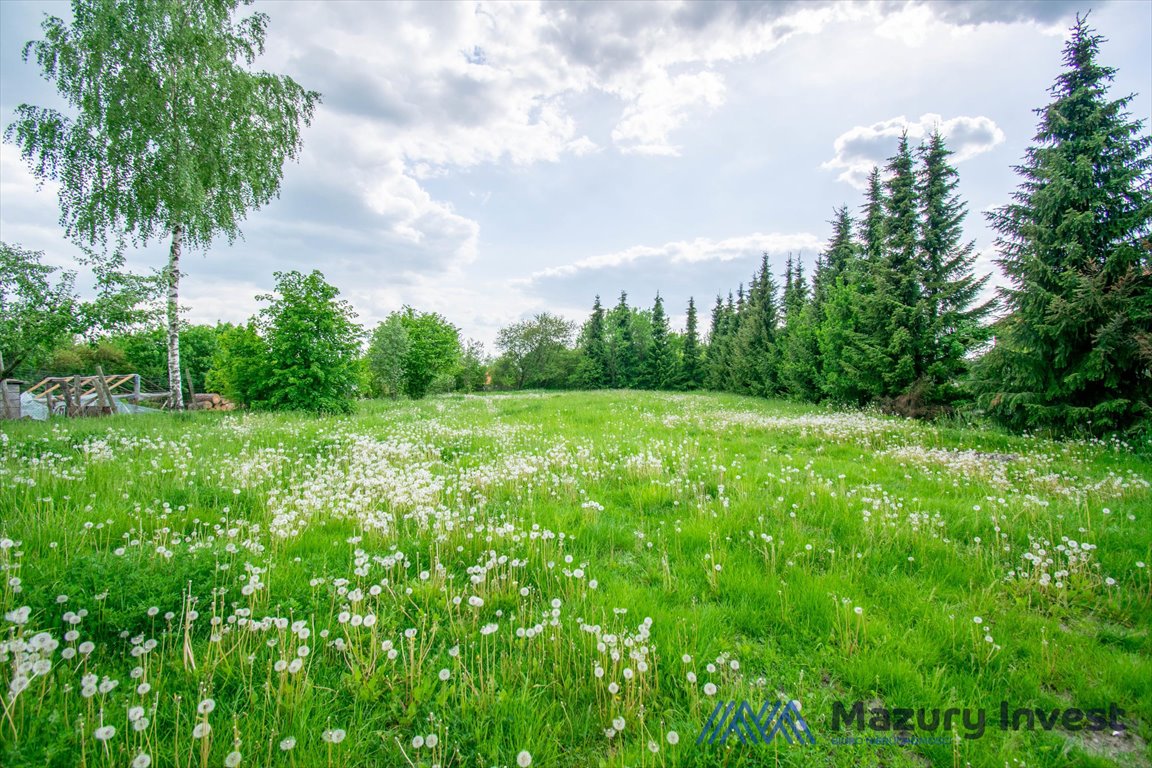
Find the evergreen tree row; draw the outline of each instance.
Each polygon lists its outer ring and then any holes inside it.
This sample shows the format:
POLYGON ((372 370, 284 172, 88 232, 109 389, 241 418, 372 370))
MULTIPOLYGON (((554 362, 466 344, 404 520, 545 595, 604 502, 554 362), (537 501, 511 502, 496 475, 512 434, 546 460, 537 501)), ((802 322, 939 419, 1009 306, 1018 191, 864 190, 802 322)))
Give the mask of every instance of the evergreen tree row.
POLYGON ((671 333, 661 297, 648 312, 628 307, 626 294, 606 313, 598 297, 578 343, 579 386, 709 390, 855 404, 880 403, 912 415, 927 415, 972 395, 983 412, 1014 428, 1103 431, 1128 427, 1152 415, 1152 137, 1125 111, 1132 97, 1109 99, 1107 91, 1116 71, 1096 62, 1102 39, 1079 17, 1064 50, 1065 69, 1052 89, 1053 103, 1037 111, 1041 118, 1034 144, 1017 170, 1023 179, 1013 202, 987 215, 996 231, 1000 265, 1010 283, 995 298, 981 301, 989 277, 974 274, 976 251, 963 232, 967 211, 946 139, 936 130, 915 148, 904 134, 883 168, 873 168, 857 213, 842 205, 832 216, 832 235, 807 276, 802 259, 789 256, 779 288, 765 255, 748 285, 715 299, 706 342, 700 338, 695 300, 689 300, 685 334, 671 333))
POLYGON ((882 182, 880 169, 873 170, 858 226, 845 206, 835 212, 832 239, 817 261, 810 281, 801 260, 789 256, 780 288, 765 253, 748 285, 715 300, 706 350, 700 342, 695 300, 689 302, 687 327, 681 342, 675 345, 660 296, 649 313, 628 307, 626 293, 607 314, 597 299, 579 340, 581 387, 632 387, 650 389, 709 389, 761 396, 862 403, 912 396, 929 405, 952 401, 969 352, 989 336, 983 319, 993 305, 975 301, 987 278, 976 278, 971 270, 976 257, 971 243, 963 240, 962 225, 967 209, 957 193, 957 175, 942 135, 934 133, 914 153, 904 136, 882 182))

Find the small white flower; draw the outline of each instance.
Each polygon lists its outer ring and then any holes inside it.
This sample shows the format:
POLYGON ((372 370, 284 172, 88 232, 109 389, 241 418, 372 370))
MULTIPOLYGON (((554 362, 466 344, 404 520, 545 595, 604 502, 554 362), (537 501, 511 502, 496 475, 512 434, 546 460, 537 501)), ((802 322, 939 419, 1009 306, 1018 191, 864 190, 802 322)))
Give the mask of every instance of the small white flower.
POLYGON ((193 738, 200 739, 208 735, 211 731, 211 727, 209 723, 205 722, 200 722, 193 728, 193 738))
POLYGON ((110 725, 106 725, 96 729, 94 733, 95 738, 100 741, 106 741, 110 739, 115 735, 116 729, 110 725))
POLYGON ((532 756, 527 750, 519 752, 516 759, 519 768, 528 768, 532 763, 532 756))
POLYGON ((216 705, 214 699, 208 698, 200 702, 197 708, 198 713, 202 715, 207 715, 214 711, 216 705))
POLYGON ((329 730, 325 730, 322 735, 324 741, 334 744, 338 744, 342 742, 346 736, 345 730, 341 729, 333 729, 329 730))
POLYGON ((242 754, 238 751, 234 750, 225 757, 224 764, 227 768, 236 768, 240 763, 242 759, 242 754))
POLYGON ((710 682, 706 683, 703 689, 705 694, 710 697, 715 695, 717 692, 717 688, 715 684, 710 682))
POLYGON ((152 759, 148 753, 140 753, 135 757, 130 765, 133 768, 147 768, 151 765, 152 759))
POLYGON ((290 736, 285 738, 280 742, 279 747, 281 751, 290 751, 295 747, 296 743, 296 739, 290 736))
POLYGON ((667 732, 666 739, 669 744, 675 746, 679 741, 679 735, 675 730, 667 732))
POLYGON ((438 736, 435 734, 428 734, 425 739, 425 746, 429 749, 434 749, 438 743, 438 736))
POLYGON ((425 742, 423 735, 417 735, 413 737, 412 742, 411 742, 413 749, 419 749, 423 747, 425 742))
POLYGON ((445 681, 449 680, 451 676, 451 672, 448 668, 444 668, 440 670, 438 677, 441 681, 445 681))

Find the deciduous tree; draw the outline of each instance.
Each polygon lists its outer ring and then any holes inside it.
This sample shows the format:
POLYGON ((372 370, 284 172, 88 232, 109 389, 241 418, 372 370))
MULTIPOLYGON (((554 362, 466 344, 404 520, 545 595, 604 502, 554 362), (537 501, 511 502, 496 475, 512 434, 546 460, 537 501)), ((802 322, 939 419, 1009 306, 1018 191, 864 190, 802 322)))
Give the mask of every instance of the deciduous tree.
POLYGON ((236 19, 238 9, 252 0, 72 0, 72 24, 49 14, 42 23, 44 39, 27 43, 23 57, 34 59, 72 111, 71 116, 50 108, 22 104, 4 139, 17 143, 35 176, 58 182, 61 222, 68 236, 82 243, 105 245, 109 238, 144 243, 163 236, 171 239, 166 271, 169 379, 177 407, 182 404, 179 335, 180 264, 183 246, 207 247, 218 234, 234 241, 246 214, 277 196, 285 161, 296 157, 301 147, 301 126, 309 123, 320 94, 304 89, 290 78, 250 69, 264 48, 268 17, 263 12, 236 19))

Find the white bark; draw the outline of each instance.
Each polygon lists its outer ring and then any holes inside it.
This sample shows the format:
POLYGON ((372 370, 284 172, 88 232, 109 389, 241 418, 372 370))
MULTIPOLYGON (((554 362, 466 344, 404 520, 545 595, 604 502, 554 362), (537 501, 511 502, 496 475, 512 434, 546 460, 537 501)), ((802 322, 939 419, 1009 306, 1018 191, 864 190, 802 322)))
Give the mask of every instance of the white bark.
POLYGON ((184 408, 179 345, 179 301, 180 261, 183 229, 178 223, 173 228, 168 270, 168 289, 167 312, 168 334, 168 375, 170 391, 170 404, 173 409, 180 409, 184 408))

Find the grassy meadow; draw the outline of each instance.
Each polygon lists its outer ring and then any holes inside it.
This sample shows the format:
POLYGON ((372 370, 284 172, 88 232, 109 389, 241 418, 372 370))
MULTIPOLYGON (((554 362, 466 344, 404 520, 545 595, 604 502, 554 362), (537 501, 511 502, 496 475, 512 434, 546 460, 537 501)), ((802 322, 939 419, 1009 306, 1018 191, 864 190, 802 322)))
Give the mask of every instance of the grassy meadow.
POLYGON ((207 413, 2 424, 0 437, 0 764, 6 766, 455 766, 1146 766, 1152 764, 1152 460, 1117 442, 1055 442, 728 396, 603 392, 440 397, 414 403, 367 403, 346 418, 207 413), (857 701, 871 707, 1091 709, 1115 704, 1126 711, 1123 731, 988 729, 979 739, 958 727, 917 745, 838 743, 851 732, 832 730, 832 705, 857 701), (696 743, 717 701, 797 701, 816 743, 696 743))

